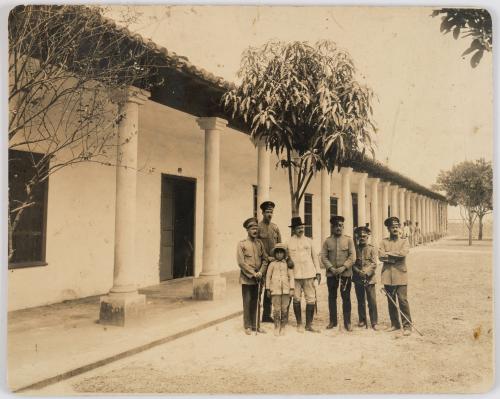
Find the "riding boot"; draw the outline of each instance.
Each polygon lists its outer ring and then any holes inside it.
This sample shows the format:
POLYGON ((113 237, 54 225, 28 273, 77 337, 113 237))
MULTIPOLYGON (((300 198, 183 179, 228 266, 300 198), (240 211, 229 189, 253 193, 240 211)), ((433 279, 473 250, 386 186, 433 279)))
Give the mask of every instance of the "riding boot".
POLYGON ((279 335, 281 326, 281 321, 279 311, 275 311, 273 312, 274 326, 274 335, 277 336, 279 335))
POLYGON ((306 324, 305 329, 306 331, 318 333, 320 331, 313 328, 312 325, 313 320, 314 316, 315 305, 313 304, 306 304, 306 324))
POLYGON ((293 305, 293 307, 295 316, 297 323, 297 331, 299 332, 303 332, 302 328, 302 324, 301 303, 299 302, 295 302, 294 300, 293 305))

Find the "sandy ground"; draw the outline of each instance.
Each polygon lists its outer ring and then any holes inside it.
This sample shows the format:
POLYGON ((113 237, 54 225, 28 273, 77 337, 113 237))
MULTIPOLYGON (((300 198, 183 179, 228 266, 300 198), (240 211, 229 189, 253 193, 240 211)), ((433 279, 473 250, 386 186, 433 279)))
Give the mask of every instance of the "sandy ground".
MULTIPOLYGON (((254 336, 243 335, 241 318, 232 320, 44 389, 36 394, 151 393, 294 393, 303 394, 326 393, 461 393, 484 392, 491 389, 493 383, 492 266, 492 251, 491 242, 476 243, 471 249, 462 241, 446 240, 412 252, 408 257, 409 280, 409 298, 412 316, 423 337, 414 332, 410 337, 404 337, 398 332, 393 333, 356 328, 353 332, 324 330, 327 320, 327 288, 323 281, 318 289, 318 314, 314 325, 322 329, 321 334, 298 334, 292 326, 284 337, 273 337, 271 324, 263 324, 269 334, 254 336)), ((380 324, 388 324, 387 300, 377 290, 380 324)), ((353 323, 357 322, 356 299, 352 289, 353 323)))

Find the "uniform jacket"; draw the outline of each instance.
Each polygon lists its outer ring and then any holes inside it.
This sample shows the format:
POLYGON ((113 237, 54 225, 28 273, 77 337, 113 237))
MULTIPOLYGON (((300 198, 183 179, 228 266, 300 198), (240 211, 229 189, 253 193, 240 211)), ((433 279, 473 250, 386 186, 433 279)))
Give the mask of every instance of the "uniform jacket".
POLYGON ((376 284, 376 272, 378 257, 377 251, 375 247, 370 244, 366 244, 365 246, 361 247, 360 246, 356 247, 356 261, 353 267, 353 280, 361 283, 363 279, 359 275, 357 272, 361 270, 367 274, 368 278, 368 284, 376 284))
POLYGON ((314 278, 320 271, 316 252, 314 250, 312 240, 304 235, 300 238, 292 235, 287 244, 289 259, 290 257, 294 264, 294 279, 301 279, 314 278))
POLYGON ((384 238, 379 245, 379 258, 383 263, 381 278, 382 285, 407 285, 408 283, 406 261, 406 257, 409 252, 409 245, 407 240, 399 238, 392 240, 389 238, 384 238))
POLYGON ((326 276, 333 276, 333 274, 330 270, 330 268, 339 268, 345 265, 346 269, 341 275, 342 276, 348 277, 352 276, 352 266, 356 259, 356 253, 354 243, 351 237, 344 235, 337 237, 334 235, 328 237, 323 244, 321 254, 321 260, 326 269, 326 276))
POLYGON ((290 294, 290 288, 294 288, 294 275, 293 270, 288 268, 286 261, 284 260, 279 261, 275 260, 270 263, 266 275, 266 288, 271 290, 271 295, 275 295, 290 294))
POLYGON ((246 238, 238 243, 237 248, 237 261, 240 268, 240 277, 239 282, 242 284, 253 285, 257 284, 257 280, 255 278, 256 273, 260 271, 264 276, 266 272, 268 263, 268 256, 261 241, 259 239, 253 240, 246 238))
POLYGON ((269 255, 276 244, 282 242, 281 234, 277 225, 271 222, 268 224, 261 220, 258 225, 258 236, 261 241, 264 245, 265 251, 269 255))

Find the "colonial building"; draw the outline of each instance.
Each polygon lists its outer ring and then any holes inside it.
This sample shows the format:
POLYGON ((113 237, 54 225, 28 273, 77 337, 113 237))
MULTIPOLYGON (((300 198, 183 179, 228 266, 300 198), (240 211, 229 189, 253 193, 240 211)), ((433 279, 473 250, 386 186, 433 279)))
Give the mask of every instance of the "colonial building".
MULTIPOLYGON (((50 177, 50 181, 36 193, 37 203, 13 238, 17 248, 16 256, 9 265, 8 296, 9 311, 94 295, 103 295, 101 310, 140 307, 144 300, 136 289, 173 279, 193 277, 193 296, 200 299, 212 299, 224 295, 225 280, 220 273, 237 269, 235 250, 237 241, 246 237, 241 221, 259 213, 257 204, 271 198, 276 204, 274 219, 287 239, 291 212, 288 183, 284 170, 275 167, 278 159, 261 145, 255 146, 236 121, 231 121, 220 108, 220 97, 231 84, 191 64, 185 59, 149 42, 144 42, 164 63, 165 84, 148 92, 136 87, 130 87, 125 107, 125 116, 119 125, 119 138, 132 138, 122 146, 115 167, 86 163, 66 167, 50 177)), ((346 231, 350 232, 356 226, 371 224, 374 244, 384 237, 383 221, 389 214, 419 223, 426 241, 439 238, 446 233, 446 203, 443 197, 375 161, 364 161, 350 164, 331 174, 323 172, 311 182, 301 208, 302 217, 309 226, 306 231, 319 250, 322 241, 330 234, 329 216, 337 213, 346 217, 346 231)), ((9 182, 13 197, 27 174, 23 150, 9 154, 19 161, 10 163, 9 182)))

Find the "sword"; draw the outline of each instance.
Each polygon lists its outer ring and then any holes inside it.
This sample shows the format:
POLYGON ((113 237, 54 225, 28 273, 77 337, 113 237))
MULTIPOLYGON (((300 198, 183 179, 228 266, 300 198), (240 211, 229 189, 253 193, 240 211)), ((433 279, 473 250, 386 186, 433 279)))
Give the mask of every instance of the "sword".
POLYGON ((412 327, 416 331, 417 331, 420 336, 424 336, 404 314, 394 300, 389 294, 382 286, 380 289, 380 290, 392 303, 397 309, 399 313, 412 327))

